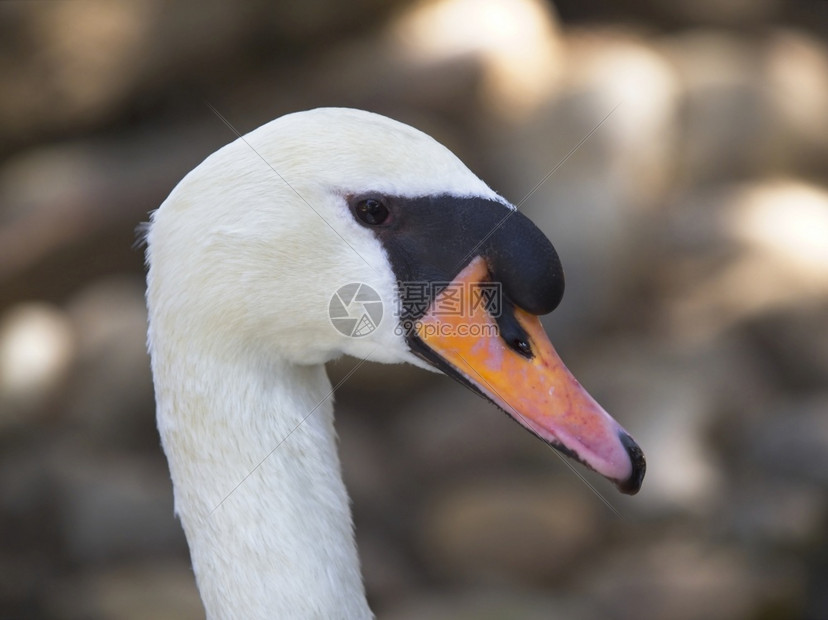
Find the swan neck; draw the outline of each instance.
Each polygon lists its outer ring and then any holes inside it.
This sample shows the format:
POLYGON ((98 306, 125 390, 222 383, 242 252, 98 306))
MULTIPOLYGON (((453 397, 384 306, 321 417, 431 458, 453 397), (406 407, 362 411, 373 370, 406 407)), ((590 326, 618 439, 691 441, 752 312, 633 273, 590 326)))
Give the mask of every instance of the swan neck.
POLYGON ((332 390, 323 366, 296 366, 282 362, 232 358, 219 360, 202 355, 179 360, 152 352, 158 404, 158 424, 173 479, 175 503, 187 537, 196 578, 208 618, 337 617, 370 618, 360 572, 347 493, 342 478, 333 423, 332 390))

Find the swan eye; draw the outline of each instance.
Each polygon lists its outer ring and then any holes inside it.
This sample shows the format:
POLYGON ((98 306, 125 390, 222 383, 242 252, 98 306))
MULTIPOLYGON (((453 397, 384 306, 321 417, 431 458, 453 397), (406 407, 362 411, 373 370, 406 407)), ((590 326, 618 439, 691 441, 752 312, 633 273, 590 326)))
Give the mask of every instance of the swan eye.
POLYGON ((389 211, 385 204, 379 200, 371 198, 361 200, 357 204, 355 210, 357 217, 364 223, 372 226, 382 224, 389 217, 389 211))

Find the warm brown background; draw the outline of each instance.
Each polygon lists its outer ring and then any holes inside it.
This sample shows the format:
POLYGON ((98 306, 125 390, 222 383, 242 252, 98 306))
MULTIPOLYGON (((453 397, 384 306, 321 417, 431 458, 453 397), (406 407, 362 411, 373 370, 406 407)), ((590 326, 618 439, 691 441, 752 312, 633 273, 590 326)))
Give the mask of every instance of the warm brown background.
MULTIPOLYGON (((629 499, 587 474, 612 511, 548 449, 486 403, 447 379, 403 367, 364 366, 338 391, 338 426, 370 598, 380 618, 749 619, 828 618, 828 4, 821 0, 565 0, 553 7, 538 0, 227 2, 57 0, 0 2, 0 618, 199 618, 201 614, 154 424, 153 397, 144 345, 143 266, 132 232, 181 177, 234 134, 209 110, 211 104, 242 133, 288 111, 323 105, 352 105, 388 114, 435 135, 542 226, 561 252, 568 279, 567 297, 546 327, 576 375, 643 445, 650 467, 641 495, 629 499)), ((341 378, 353 362, 341 360, 330 369, 341 378)))

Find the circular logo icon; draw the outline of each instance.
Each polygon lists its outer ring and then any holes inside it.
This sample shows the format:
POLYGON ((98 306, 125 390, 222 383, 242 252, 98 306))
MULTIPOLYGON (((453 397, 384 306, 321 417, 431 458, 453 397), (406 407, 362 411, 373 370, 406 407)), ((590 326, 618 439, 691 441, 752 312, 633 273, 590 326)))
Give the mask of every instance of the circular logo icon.
POLYGON ((339 288, 330 299, 329 308, 329 317, 334 328, 344 335, 350 337, 363 337, 373 332, 380 324, 383 314, 383 306, 379 294, 371 287, 363 283, 349 283, 339 288))

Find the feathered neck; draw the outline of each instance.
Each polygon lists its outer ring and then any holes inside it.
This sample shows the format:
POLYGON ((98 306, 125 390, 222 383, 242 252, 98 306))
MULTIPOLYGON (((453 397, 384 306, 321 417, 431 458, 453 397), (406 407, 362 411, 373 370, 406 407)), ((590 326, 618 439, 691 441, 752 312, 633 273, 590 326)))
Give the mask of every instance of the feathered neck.
POLYGON ((240 356, 214 356, 189 344, 186 357, 165 345, 164 334, 152 333, 159 429, 173 478, 176 508, 186 532, 196 577, 208 618, 271 618, 276 617, 363 618, 371 616, 362 584, 347 493, 342 480, 333 421, 331 386, 323 365, 295 366, 282 361, 240 356))

